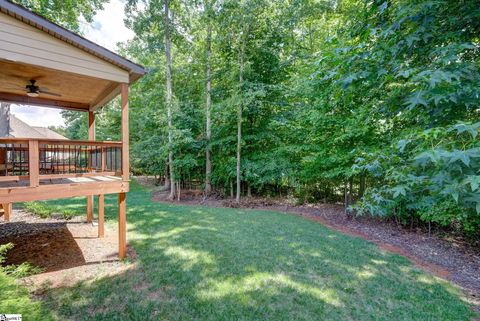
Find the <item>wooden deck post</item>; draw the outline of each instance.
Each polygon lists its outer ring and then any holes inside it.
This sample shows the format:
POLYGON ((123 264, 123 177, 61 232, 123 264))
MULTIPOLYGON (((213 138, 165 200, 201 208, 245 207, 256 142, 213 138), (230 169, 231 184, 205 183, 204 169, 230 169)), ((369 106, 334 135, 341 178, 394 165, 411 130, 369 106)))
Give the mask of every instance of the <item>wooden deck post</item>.
POLYGON ((28 147, 29 145, 29 152, 28 156, 29 164, 29 177, 30 187, 35 187, 39 186, 39 147, 38 140, 29 140, 28 147))
POLYGON ((123 260, 126 256, 126 193, 119 193, 118 196, 118 212, 119 234, 119 258, 123 260))
POLYGON ((87 223, 92 223, 93 221, 94 202, 94 196, 87 196, 87 223))
MULTIPOLYGON (((95 114, 91 111, 89 111, 88 116, 88 140, 91 141, 95 141, 95 114)), ((91 195, 87 197, 87 223, 91 223, 93 221, 94 201, 94 197, 95 196, 91 195)), ((87 167, 90 167, 90 159, 88 159, 87 163, 87 167)), ((90 155, 87 156, 90 157, 90 155)))
POLYGON ((4 213, 4 220, 5 222, 9 222, 10 220, 11 212, 12 214, 13 204, 11 203, 4 203, 6 204, 2 204, 2 206, 4 213))
POLYGON ((104 236, 104 194, 100 194, 99 196, 98 194, 98 236, 99 238, 103 238, 104 236))
MULTIPOLYGON (((124 83, 121 86, 121 114, 122 118, 121 122, 122 138, 122 177, 123 181, 129 181, 129 126, 128 103, 128 84, 124 83)), ((126 193, 118 193, 118 212, 119 234, 119 258, 123 260, 126 256, 126 193)))

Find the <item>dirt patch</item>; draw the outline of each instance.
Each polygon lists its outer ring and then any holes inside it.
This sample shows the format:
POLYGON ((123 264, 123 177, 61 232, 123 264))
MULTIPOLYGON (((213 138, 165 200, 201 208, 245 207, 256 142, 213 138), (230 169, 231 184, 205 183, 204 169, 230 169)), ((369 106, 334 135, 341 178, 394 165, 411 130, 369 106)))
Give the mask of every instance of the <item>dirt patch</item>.
MULTIPOLYGON (((222 199, 217 196, 211 198, 195 197, 196 192, 184 191, 180 202, 176 200, 172 203, 187 205, 200 205, 212 207, 235 207, 268 210, 290 214, 299 215, 318 222, 326 226, 346 234, 359 237, 376 243, 380 248, 406 257, 417 266, 430 272, 437 276, 451 281, 465 290, 479 312, 480 310, 480 249, 455 239, 446 240, 434 235, 430 235, 420 230, 409 230, 391 221, 363 217, 357 218, 346 215, 343 205, 327 204, 320 204, 300 206, 295 206, 290 202, 282 200, 262 198, 256 198, 244 199, 239 205, 229 199, 222 199)), ((152 193, 152 200, 159 202, 171 202, 168 197, 168 193, 164 191, 158 191, 152 193)))
POLYGON ((15 247, 7 253, 5 265, 27 262, 42 269, 43 273, 38 274, 22 279, 21 282, 29 285, 34 292, 40 292, 46 289, 73 285, 77 282, 91 280, 122 273, 133 267, 136 256, 132 248, 127 249, 128 260, 123 262, 118 260, 118 233, 114 226, 107 225, 105 229, 105 238, 97 238, 98 227, 91 223, 86 223, 83 217, 77 217, 69 221, 54 218, 42 219, 22 211, 14 211, 10 223, 0 223, 0 244, 13 243, 15 247))

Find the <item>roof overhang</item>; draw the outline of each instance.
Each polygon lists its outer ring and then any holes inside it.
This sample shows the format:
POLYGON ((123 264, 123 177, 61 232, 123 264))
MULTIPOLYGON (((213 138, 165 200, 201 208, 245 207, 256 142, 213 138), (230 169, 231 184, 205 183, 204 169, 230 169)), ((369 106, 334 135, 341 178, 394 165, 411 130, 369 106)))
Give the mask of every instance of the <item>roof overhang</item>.
POLYGON ((147 72, 144 67, 129 60, 93 42, 88 40, 77 34, 66 29, 29 10, 24 7, 6 0, 0 0, 0 11, 10 16, 30 25, 51 35, 76 47, 96 56, 121 68, 130 72, 130 83, 131 83, 137 80, 147 72))
POLYGON ((0 17, 5 16, 0 21, 0 65, 1 72, 0 77, 0 100, 17 103, 87 111, 93 111, 103 106, 119 94, 121 83, 133 83, 147 73, 145 68, 54 23, 40 16, 21 6, 6 0, 0 0, 0 17), (44 96, 33 98, 26 96, 25 87, 30 79, 38 80, 38 85, 48 87, 49 91, 58 92, 62 97, 44 96), (9 89, 13 85, 17 90, 9 89))

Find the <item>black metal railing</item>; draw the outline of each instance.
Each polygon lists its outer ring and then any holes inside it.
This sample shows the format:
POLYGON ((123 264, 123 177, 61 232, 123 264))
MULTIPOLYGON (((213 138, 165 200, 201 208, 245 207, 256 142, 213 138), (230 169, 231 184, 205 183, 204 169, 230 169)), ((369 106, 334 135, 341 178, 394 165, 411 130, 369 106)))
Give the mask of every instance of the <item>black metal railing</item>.
POLYGON ((102 175, 121 175, 122 171, 122 144, 117 142, 74 141, 58 140, 27 139, 11 138, 0 138, 0 181, 28 179, 32 176, 39 177, 37 179, 75 176, 102 175))

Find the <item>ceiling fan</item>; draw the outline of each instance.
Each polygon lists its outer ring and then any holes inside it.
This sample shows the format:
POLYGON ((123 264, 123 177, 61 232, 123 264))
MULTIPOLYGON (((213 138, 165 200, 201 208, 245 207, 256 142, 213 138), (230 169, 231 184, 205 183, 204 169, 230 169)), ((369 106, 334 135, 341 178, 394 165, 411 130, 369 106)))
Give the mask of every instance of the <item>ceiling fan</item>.
POLYGON ((60 97, 62 95, 50 92, 45 88, 40 88, 40 87, 36 85, 36 80, 32 79, 30 81, 30 84, 26 85, 25 87, 27 91, 27 95, 30 97, 37 97, 41 94, 51 95, 52 96, 56 96, 60 97))

